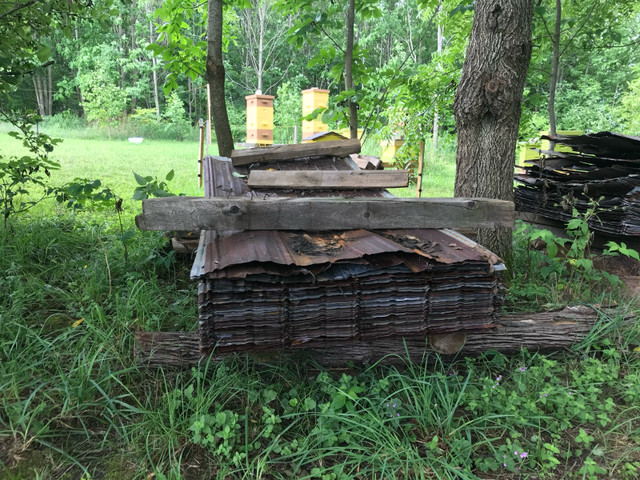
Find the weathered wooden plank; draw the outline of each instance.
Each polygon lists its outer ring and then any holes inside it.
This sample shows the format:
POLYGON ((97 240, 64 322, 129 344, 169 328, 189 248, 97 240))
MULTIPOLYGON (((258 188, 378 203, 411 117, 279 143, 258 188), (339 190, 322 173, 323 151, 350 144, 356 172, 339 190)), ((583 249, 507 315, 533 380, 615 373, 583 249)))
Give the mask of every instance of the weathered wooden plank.
MULTIPOLYGON (((523 348, 542 351, 554 351, 566 348, 585 339, 591 330, 601 318, 597 312, 589 307, 577 306, 554 312, 524 313, 501 316, 500 326, 486 333, 468 334, 466 343, 457 355, 462 356, 474 356, 491 349, 506 353, 518 352, 523 348)), ((385 363, 402 364, 408 356, 414 361, 421 362, 425 353, 433 354, 425 338, 397 338, 393 337, 367 341, 358 341, 345 344, 335 344, 327 347, 305 349, 315 361, 326 367, 345 367, 351 362, 363 364, 381 360, 385 363)), ((198 332, 136 332, 136 356, 139 363, 153 367, 164 366, 186 367, 195 364, 200 360, 198 332)), ((299 350, 292 349, 287 351, 271 352, 253 352, 254 356, 272 358, 276 355, 285 356, 299 354, 299 350)), ((628 324, 634 320, 630 315, 623 323, 628 324)), ((223 355, 218 354, 213 357, 214 361, 222 359, 223 355)))
POLYGON ((280 197, 263 199, 229 198, 168 197, 143 200, 142 213, 136 217, 136 225, 143 230, 292 230, 321 231, 363 229, 442 228, 461 228, 470 227, 479 228, 512 227, 514 222, 514 204, 508 201, 473 198, 386 198, 375 197, 333 198, 284 198, 280 197))
POLYGON ((299 171, 276 171, 254 170, 249 173, 248 184, 250 188, 301 189, 372 189, 406 187, 409 181, 408 171, 402 170, 372 171, 313 171, 309 170, 299 171))
POLYGON ((327 155, 332 156, 341 157, 360 152, 361 146, 358 139, 351 140, 342 140, 317 142, 302 144, 282 145, 260 148, 256 148, 240 150, 232 150, 231 157, 233 166, 238 166, 247 165, 255 163, 267 163, 279 161, 292 160, 297 158, 301 158, 327 155))
POLYGON ((382 169, 382 163, 379 157, 357 154, 351 154, 350 156, 357 166, 363 170, 375 170, 382 169))

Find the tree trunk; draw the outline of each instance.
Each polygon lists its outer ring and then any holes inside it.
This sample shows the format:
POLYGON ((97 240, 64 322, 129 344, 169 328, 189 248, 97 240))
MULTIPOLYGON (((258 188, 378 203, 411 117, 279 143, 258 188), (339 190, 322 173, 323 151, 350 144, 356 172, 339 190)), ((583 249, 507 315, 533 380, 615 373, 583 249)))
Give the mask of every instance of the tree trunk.
MULTIPOLYGON (((349 0, 348 5, 346 27, 345 67, 345 90, 348 91, 353 89, 353 77, 352 72, 353 60, 354 38, 355 10, 355 0, 349 0)), ((350 137, 352 139, 358 138, 357 111, 357 104, 350 99, 348 102, 350 137)))
MULTIPOLYGON (((565 349, 586 339, 593 328, 603 318, 595 311, 585 306, 574 306, 556 312, 526 313, 502 315, 499 326, 487 332, 468 334, 466 342, 456 357, 443 357, 456 360, 463 356, 475 356, 492 349, 506 353, 518 354, 524 347, 530 350, 550 352, 565 349)), ((432 361, 437 360, 428 347, 424 337, 414 337, 407 338, 396 337, 357 341, 347 344, 305 349, 307 354, 325 367, 345 368, 352 362, 358 364, 369 364, 378 361, 389 364, 404 364, 407 356, 416 362, 425 361, 425 356, 432 361)), ((136 332, 134 349, 138 364, 154 367, 190 367, 202 360, 198 332, 136 332)), ((251 352, 255 357, 273 361, 280 357, 296 355, 299 351, 295 349, 281 351, 251 352)), ((629 326, 635 319, 630 314, 621 324, 629 326)), ((220 361, 225 354, 213 354, 212 361, 220 361)))
MULTIPOLYGON (((130 52, 134 52, 137 48, 136 39, 136 26, 138 9, 137 6, 137 0, 133 0, 131 6, 130 29, 130 52)), ((134 66, 131 76, 130 81, 130 85, 135 85, 138 80, 139 74, 137 67, 134 66)), ((137 107, 137 103, 138 99, 136 95, 131 95, 131 112, 134 113, 137 107)), ((133 63, 136 65, 136 62, 133 63)))
MULTIPOLYGON (((524 85, 532 48, 531 27, 533 11, 533 0, 477 0, 471 36, 461 78, 454 101, 454 112, 458 134, 458 145, 456 159, 455 197, 481 197, 513 201, 513 178, 515 155, 524 85)), ((508 228, 491 230, 478 229, 478 242, 498 254, 510 265, 510 259, 512 230, 508 228)))
POLYGON ((47 109, 47 115, 52 116, 53 91, 52 80, 52 67, 50 64, 47 68, 47 77, 48 81, 46 109, 47 109))
MULTIPOLYGON (((555 98, 558 79, 559 69, 560 45, 562 10, 561 0, 555 0, 556 7, 555 26, 554 36, 552 40, 553 46, 552 68, 549 89, 549 101, 548 105, 549 125, 549 132, 550 136, 555 136, 557 132, 555 110, 555 98)), ((555 142, 550 141, 550 150, 555 151, 555 142)))
MULTIPOLYGON (((157 68, 156 60, 154 55, 151 56, 152 64, 152 77, 153 85, 154 101, 156 112, 156 116, 160 119, 160 109, 158 89, 157 68)), ((151 45, 154 41, 153 28, 153 24, 152 20, 149 20, 149 42, 151 45)))
POLYGON ((211 93, 211 107, 216 138, 218 145, 219 155, 229 157, 234 146, 227 111, 225 97, 225 72, 222 53, 223 17, 223 0, 208 0, 207 50, 206 74, 211 93))
MULTIPOLYGON (((432 139, 434 152, 437 148, 438 144, 439 122, 439 115, 436 107, 434 112, 433 127, 433 137, 432 139)), ((438 63, 440 63, 440 58, 442 54, 442 47, 443 37, 442 26, 438 20, 437 29, 437 47, 438 63)), ((440 1, 439 6, 443 3, 440 1)))
POLYGON ((34 89, 37 103, 38 113, 41 117, 45 116, 44 108, 43 93, 40 85, 38 73, 34 73, 32 77, 34 85, 34 89))

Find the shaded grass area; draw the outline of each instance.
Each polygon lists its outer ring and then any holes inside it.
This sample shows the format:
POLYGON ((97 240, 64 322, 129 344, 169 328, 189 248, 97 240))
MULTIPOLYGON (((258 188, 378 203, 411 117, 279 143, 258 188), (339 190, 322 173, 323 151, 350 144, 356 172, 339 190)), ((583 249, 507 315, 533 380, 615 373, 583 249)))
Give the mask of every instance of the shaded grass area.
POLYGON ((618 328, 622 315, 605 319, 611 325, 602 336, 595 335, 572 351, 550 357, 524 351, 512 358, 491 351, 479 358, 443 363, 435 356, 421 364, 406 363, 400 368, 376 365, 329 373, 302 356, 295 361, 263 363, 245 356, 234 356, 217 365, 204 363, 191 370, 149 370, 135 366, 132 329, 167 330, 195 328, 194 288, 187 279, 189 260, 174 262, 168 269, 148 258, 163 245, 156 236, 143 234, 131 248, 127 266, 108 218, 92 215, 44 219, 34 215, 16 222, 0 238, 0 288, 7 293, 0 301, 0 452, 0 478, 169 478, 173 479, 310 478, 360 479, 383 478, 528 478, 636 478, 640 464, 640 359, 632 347, 638 340, 638 327, 622 334, 618 328))
MULTIPOLYGON (((640 476, 640 354, 633 350, 640 340, 638 325, 623 331, 620 320, 636 306, 620 302, 617 314, 606 318, 584 343, 554 356, 524 351, 511 358, 495 352, 446 364, 433 355, 420 364, 405 363, 402 367, 375 365, 328 372, 302 356, 293 361, 264 363, 238 354, 217 365, 204 363, 188 370, 138 368, 133 356, 134 330, 193 330, 196 326, 195 286, 188 278, 191 259, 172 256, 162 233, 138 232, 130 239, 126 261, 115 212, 70 212, 50 204, 15 219, 0 234, 0 440, 0 479, 207 479, 356 479, 419 478, 427 479, 596 478, 634 479, 640 476)), ((130 160, 116 158, 129 152, 114 142, 96 143, 88 149, 118 152, 104 161, 119 167, 101 170, 109 177, 103 182, 119 185, 123 196, 135 186, 130 170, 135 156, 139 173, 163 176, 172 166, 169 151, 187 144, 165 145, 148 157, 129 155, 130 160)), ((96 174, 80 149, 61 156, 62 175, 81 176, 65 170, 67 164, 96 174)), ((138 204, 132 201, 123 221, 129 230, 138 204)), ((174 190, 193 188, 188 174, 174 190)), ((175 161, 189 163, 177 152, 175 161)))

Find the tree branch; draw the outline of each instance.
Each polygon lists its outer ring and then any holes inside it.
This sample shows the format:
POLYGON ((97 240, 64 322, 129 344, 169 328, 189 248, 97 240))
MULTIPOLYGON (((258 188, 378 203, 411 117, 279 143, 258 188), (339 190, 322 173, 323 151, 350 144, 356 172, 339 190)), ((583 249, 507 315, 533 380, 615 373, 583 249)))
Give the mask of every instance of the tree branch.
MULTIPOLYGON (((360 141, 363 142, 367 134, 367 128, 374 113, 377 109, 376 120, 379 114, 379 105, 385 100, 392 82, 398 75, 404 67, 408 60, 412 57, 415 47, 408 52, 408 53, 386 86, 380 98, 373 107, 363 128, 363 134, 360 141)), ((424 32, 425 32, 421 37, 417 45, 421 45, 423 39, 429 29, 432 25, 434 20, 440 9, 440 5, 438 5, 426 25, 424 32)))
POLYGON ((5 13, 1 15, 0 16, 0 20, 11 15, 20 10, 28 7, 36 3, 40 0, 31 0, 26 3, 15 6, 14 8, 5 13))

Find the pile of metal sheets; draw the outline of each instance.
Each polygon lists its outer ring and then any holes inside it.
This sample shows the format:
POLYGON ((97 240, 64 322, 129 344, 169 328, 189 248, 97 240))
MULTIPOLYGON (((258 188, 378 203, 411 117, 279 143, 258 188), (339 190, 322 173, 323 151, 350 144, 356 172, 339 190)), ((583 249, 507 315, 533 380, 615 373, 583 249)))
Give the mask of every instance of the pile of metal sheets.
POLYGON ((589 219, 589 225, 593 230, 615 235, 640 236, 640 148, 640 138, 607 132, 576 136, 542 137, 571 147, 575 153, 540 151, 543 156, 539 159, 526 161, 524 172, 515 175, 516 181, 520 183, 515 192, 516 210, 535 213, 548 218, 566 222, 571 219, 574 207, 582 214, 595 207, 595 215, 589 219))
MULTIPOLYGON (((202 354, 258 350, 272 350, 352 344, 369 340, 396 337, 424 338, 427 334, 483 331, 496 325, 496 311, 504 298, 498 272, 502 263, 496 256, 467 238, 451 230, 414 230, 310 232, 266 231, 202 232, 191 277, 199 282, 198 294, 200 345, 202 354)), ((247 189, 243 168, 234 168, 228 159, 207 156, 204 161, 205 196, 305 196, 305 191, 266 192, 247 189)), ((357 169, 350 158, 329 157, 268 164, 273 169, 326 169, 346 170, 357 169)), ((317 192, 312 195, 354 195, 354 192, 317 192)), ((356 194, 383 196, 389 193, 378 190, 356 194)))

